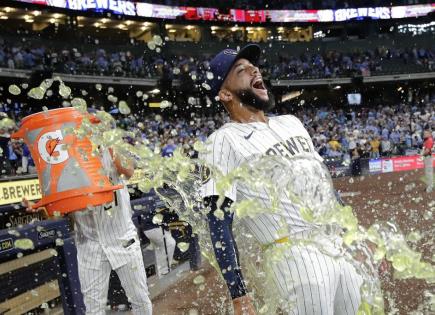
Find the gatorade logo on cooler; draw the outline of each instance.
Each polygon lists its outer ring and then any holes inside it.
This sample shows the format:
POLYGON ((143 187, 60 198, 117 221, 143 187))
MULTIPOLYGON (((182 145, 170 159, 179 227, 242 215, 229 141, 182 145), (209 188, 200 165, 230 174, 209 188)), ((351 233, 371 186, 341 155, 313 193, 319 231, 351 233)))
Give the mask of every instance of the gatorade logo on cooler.
POLYGON ((56 130, 51 132, 48 132, 41 136, 38 142, 38 150, 41 157, 46 163, 53 164, 58 164, 66 161, 69 157, 67 150, 61 149, 63 137, 61 131, 62 130, 56 130))

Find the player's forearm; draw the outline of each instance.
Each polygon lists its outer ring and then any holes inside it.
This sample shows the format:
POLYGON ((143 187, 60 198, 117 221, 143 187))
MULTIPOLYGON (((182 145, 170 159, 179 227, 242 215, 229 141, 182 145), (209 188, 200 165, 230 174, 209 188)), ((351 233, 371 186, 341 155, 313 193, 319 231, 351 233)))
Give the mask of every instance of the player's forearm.
POLYGON ((208 221, 210 229, 211 237, 212 242, 216 258, 222 274, 225 280, 232 299, 234 299, 246 295, 247 291, 238 260, 237 247, 232 234, 232 215, 225 209, 229 207, 232 202, 230 199, 226 198, 220 209, 224 211, 224 218, 222 219, 218 218, 214 213, 217 208, 217 196, 213 196, 205 199, 205 205, 210 207, 211 210, 208 215, 208 221))

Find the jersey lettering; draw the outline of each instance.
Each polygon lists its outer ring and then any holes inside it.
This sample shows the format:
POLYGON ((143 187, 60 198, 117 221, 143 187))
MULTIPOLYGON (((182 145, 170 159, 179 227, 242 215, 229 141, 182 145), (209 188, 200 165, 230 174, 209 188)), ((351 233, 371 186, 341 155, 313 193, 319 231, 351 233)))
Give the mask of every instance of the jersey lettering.
POLYGON ((273 146, 266 150, 265 155, 277 155, 286 157, 290 157, 302 152, 313 152, 313 148, 310 145, 309 140, 301 136, 294 136, 296 137, 291 137, 285 141, 279 142, 273 145, 273 146))

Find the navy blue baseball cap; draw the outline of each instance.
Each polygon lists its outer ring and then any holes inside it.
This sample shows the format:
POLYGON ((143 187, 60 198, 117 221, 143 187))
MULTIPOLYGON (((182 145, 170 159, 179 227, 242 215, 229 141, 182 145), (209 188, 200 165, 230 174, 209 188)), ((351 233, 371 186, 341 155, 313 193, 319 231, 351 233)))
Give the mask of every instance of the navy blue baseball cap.
POLYGON ((260 46, 256 44, 248 44, 238 51, 231 49, 226 49, 217 54, 210 62, 208 70, 213 74, 213 78, 208 81, 211 88, 210 93, 212 97, 215 97, 219 92, 223 83, 232 67, 237 60, 242 58, 246 59, 252 63, 252 64, 257 66, 261 52, 260 46))

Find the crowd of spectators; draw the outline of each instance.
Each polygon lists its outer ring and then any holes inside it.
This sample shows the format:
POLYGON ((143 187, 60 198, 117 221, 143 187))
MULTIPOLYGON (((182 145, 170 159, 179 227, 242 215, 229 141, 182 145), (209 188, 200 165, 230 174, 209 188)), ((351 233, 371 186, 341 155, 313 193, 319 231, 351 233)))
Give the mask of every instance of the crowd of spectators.
POLYGON ((336 157, 349 161, 355 158, 376 158, 419 153, 423 143, 422 135, 424 130, 428 128, 435 131, 435 102, 433 100, 421 106, 401 104, 394 106, 379 106, 375 108, 364 108, 360 110, 350 109, 346 111, 323 108, 313 110, 305 109, 298 112, 297 116, 303 121, 312 137, 314 145, 321 156, 328 157, 336 157))
MULTIPOLYGON (((435 132, 435 100, 431 99, 422 105, 402 104, 394 106, 379 106, 375 108, 352 108, 336 110, 332 108, 303 108, 294 114, 304 123, 312 138, 315 147, 321 156, 328 158, 338 158, 344 161, 350 161, 357 158, 375 158, 418 153, 423 143, 422 135, 424 129, 431 128, 435 132)), ((164 117, 159 114, 149 114, 144 117, 118 115, 116 119, 120 127, 130 130, 135 131, 136 139, 129 140, 145 142, 154 152, 159 152, 164 156, 171 156, 176 148, 181 148, 184 153, 196 158, 197 153, 194 149, 194 144, 197 140, 204 141, 208 135, 227 121, 226 114, 217 112, 214 116, 194 116, 190 119, 170 116, 164 117)), ((32 170, 33 163, 28 149, 21 141, 11 140, 9 136, 13 130, 0 129, 0 143, 3 153, 2 160, 10 167, 2 168, 4 175, 9 170, 9 175, 24 174, 32 170)))
MULTIPOLYGON (((75 48, 57 50, 45 47, 33 47, 25 45, 15 45, 5 42, 0 47, 0 67, 12 69, 47 70, 52 70, 59 73, 74 74, 101 75, 127 77, 152 78, 160 78, 164 76, 174 79, 180 78, 186 72, 200 80, 203 70, 208 68, 208 60, 205 56, 201 58, 180 55, 167 57, 157 54, 144 54, 136 55, 130 51, 123 51, 109 52, 101 48, 91 51, 85 52, 75 48)), ((418 48, 398 49, 394 48, 378 47, 379 48, 345 53, 333 50, 316 53, 305 53, 299 56, 278 56, 278 62, 272 60, 260 65, 265 76, 274 79, 330 78, 357 75, 371 75, 383 72, 383 62, 395 61, 399 70, 401 65, 418 65, 426 71, 433 71, 435 67, 435 49, 418 48)))
POLYGON ((273 79, 298 79, 299 77, 328 78, 357 75, 369 76, 383 71, 383 63, 387 61, 396 61, 396 66, 413 64, 419 65, 430 71, 435 70, 435 50, 421 48, 401 49, 379 47, 373 50, 369 49, 362 51, 357 51, 350 53, 345 53, 331 50, 323 53, 312 54, 306 53, 297 57, 281 57, 280 62, 265 68, 273 79))

